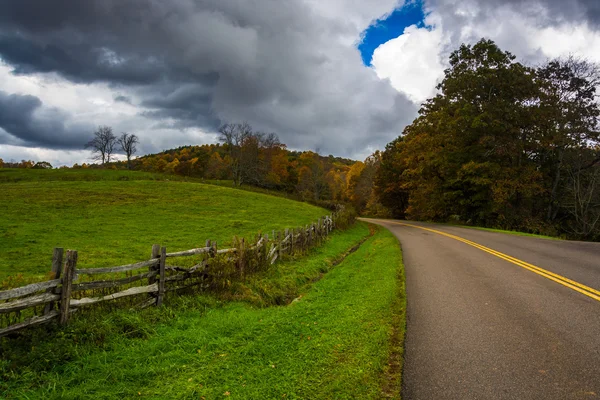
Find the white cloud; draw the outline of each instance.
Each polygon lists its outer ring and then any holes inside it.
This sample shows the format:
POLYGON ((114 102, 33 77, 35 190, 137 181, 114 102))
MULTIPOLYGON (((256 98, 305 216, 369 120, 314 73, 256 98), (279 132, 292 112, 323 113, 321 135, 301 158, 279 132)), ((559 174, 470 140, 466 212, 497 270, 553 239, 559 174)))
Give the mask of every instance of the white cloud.
POLYGON ((54 167, 58 167, 64 165, 70 166, 76 163, 80 164, 84 163, 89 163, 91 158, 91 153, 86 150, 77 150, 73 151, 63 150, 54 150, 42 148, 16 146, 0 144, 0 157, 6 162, 19 162, 22 160, 45 161, 49 162, 54 167))
POLYGON ((374 52, 372 64, 378 76, 382 79, 389 78, 394 88, 408 95, 410 99, 417 103, 420 103, 434 94, 436 84, 443 76, 444 65, 441 57, 444 40, 442 29, 435 27, 431 29, 421 28, 413 25, 406 28, 402 35, 379 46, 374 52))

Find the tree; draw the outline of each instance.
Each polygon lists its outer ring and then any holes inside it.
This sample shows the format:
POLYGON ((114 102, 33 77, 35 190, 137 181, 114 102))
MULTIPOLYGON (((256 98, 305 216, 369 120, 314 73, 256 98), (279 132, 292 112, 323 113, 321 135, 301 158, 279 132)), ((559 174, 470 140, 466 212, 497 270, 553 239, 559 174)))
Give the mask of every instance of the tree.
POLYGON ((583 239, 600 239, 600 166, 593 162, 600 156, 600 147, 576 154, 573 160, 565 160, 567 165, 565 195, 563 201, 563 207, 570 217, 566 222, 566 230, 575 237, 583 239))
POLYGON ((219 129, 219 140, 226 145, 227 153, 231 160, 230 167, 232 174, 233 181, 235 186, 241 186, 244 177, 243 170, 243 160, 244 152, 242 148, 245 144, 248 148, 248 142, 251 138, 252 134, 252 127, 247 123, 228 123, 223 125, 219 129))
MULTIPOLYGON (((523 230, 535 233, 565 233, 578 238, 600 238, 600 107, 597 92, 600 82, 600 67, 587 61, 573 58, 553 60, 535 69, 516 62, 513 55, 498 48, 493 42, 484 39, 472 46, 463 45, 450 55, 450 65, 439 87, 440 93, 423 104, 416 120, 405 129, 402 136, 386 146, 376 173, 375 190, 380 201, 389 208, 395 216, 435 220, 456 220, 479 225, 523 230)), ((354 176, 350 190, 353 197, 362 173, 354 176)))
POLYGON ((85 149, 91 149, 92 155, 92 159, 96 161, 100 161, 102 165, 110 161, 112 156, 117 139, 113 132, 111 127, 107 126, 99 126, 97 130, 93 133, 94 137, 85 145, 85 149))
POLYGON ((405 164, 402 161, 402 155, 403 137, 400 136, 390 143, 386 145, 385 151, 382 153, 380 165, 376 172, 375 179, 375 192, 380 202, 389 210, 393 217, 398 218, 405 218, 409 199, 409 191, 405 188, 404 183, 403 174, 406 168, 405 164))
POLYGON ((0 168, 4 168, 4 164, 5 164, 2 158, 0 158, 0 168))
MULTIPOLYGON (((450 55, 450 67, 445 72, 445 78, 438 87, 440 93, 424 103, 416 120, 405 129, 403 139, 388 147, 382 158, 383 173, 377 174, 378 192, 394 196, 382 199, 386 204, 390 200, 403 203, 403 192, 409 192, 407 212, 412 218, 439 220, 454 218, 480 225, 502 225, 509 228, 517 228, 528 223, 528 218, 537 213, 535 203, 540 197, 539 173, 530 159, 531 144, 535 142, 535 126, 531 117, 537 97, 534 70, 514 61, 513 54, 501 51, 492 41, 482 40, 472 46, 463 45, 450 55), (396 175, 400 182, 388 181, 396 175)), ((400 206, 393 214, 404 214, 400 206)))
POLYGON ((323 162, 318 154, 311 151, 307 151, 302 153, 298 159, 298 183, 296 187, 297 192, 301 195, 303 199, 317 201, 327 199, 329 187, 327 183, 325 170, 323 162))
MULTIPOLYGON (((565 193, 573 193, 570 181, 574 174, 582 169, 568 164, 567 160, 572 160, 579 164, 579 155, 600 142, 600 132, 598 128, 600 113, 596 96, 596 89, 600 84, 600 69, 597 65, 582 59, 570 57, 565 59, 556 59, 539 68, 537 75, 540 86, 540 121, 542 136, 541 144, 542 148, 539 154, 539 161, 547 177, 547 182, 550 186, 550 194, 546 216, 548 222, 554 221, 558 216, 565 193), (570 177, 566 179, 567 171, 570 177)), ((600 162, 599 157, 587 161, 594 164, 600 162)))
POLYGON ((137 145, 139 142, 139 138, 134 134, 130 134, 123 132, 117 141, 123 151, 126 155, 127 159, 127 165, 128 169, 131 169, 131 156, 136 153, 137 149, 137 145))
POLYGON ((20 160, 22 161, 18 164, 18 168, 28 169, 33 168, 35 164, 34 161, 30 160, 20 160))
POLYGON ((49 162, 43 161, 39 161, 32 167, 35 169, 51 169, 53 168, 51 164, 49 162))

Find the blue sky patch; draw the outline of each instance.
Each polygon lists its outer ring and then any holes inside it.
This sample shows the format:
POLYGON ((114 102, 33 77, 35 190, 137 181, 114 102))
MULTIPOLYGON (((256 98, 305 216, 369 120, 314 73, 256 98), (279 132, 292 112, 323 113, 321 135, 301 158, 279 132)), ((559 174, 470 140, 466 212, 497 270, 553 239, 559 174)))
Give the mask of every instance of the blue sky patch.
POLYGON ((385 43, 402 35, 406 27, 413 25, 420 27, 424 26, 425 14, 423 10, 423 5, 422 0, 416 0, 414 1, 409 1, 403 6, 395 10, 384 20, 378 20, 366 29, 363 34, 363 40, 358 46, 363 62, 367 66, 371 66, 372 56, 376 48, 385 43))

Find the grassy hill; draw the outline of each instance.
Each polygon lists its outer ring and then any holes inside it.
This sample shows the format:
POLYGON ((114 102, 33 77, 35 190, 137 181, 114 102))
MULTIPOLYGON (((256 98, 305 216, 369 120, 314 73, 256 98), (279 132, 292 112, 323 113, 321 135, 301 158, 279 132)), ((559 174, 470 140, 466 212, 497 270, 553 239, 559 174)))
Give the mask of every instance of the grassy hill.
MULTIPOLYGON (((0 339, 0 398, 13 399, 39 398, 74 399, 90 397, 106 399, 164 398, 359 398, 363 399, 398 398, 401 385, 405 298, 401 251, 397 241, 389 232, 359 221, 347 230, 336 230, 324 243, 304 255, 287 259, 253 275, 246 276, 220 292, 206 292, 177 296, 170 294, 163 305, 133 312, 128 309, 102 309, 74 315, 67 328, 52 324, 0 339)), ((166 245, 171 251, 201 246, 208 237, 226 246, 235 234, 250 237, 258 232, 305 225, 328 212, 317 207, 279 197, 195 182, 173 181, 173 176, 109 170, 23 171, 0 170, 0 244, 0 277, 22 272, 27 279, 41 279, 48 270, 53 246, 77 249, 80 253, 78 267, 117 265, 149 258, 152 242, 166 245)), ((4 284, 20 283, 11 279, 4 284)))
POLYGON ((21 273, 28 279, 41 279, 50 269, 52 250, 55 246, 79 250, 79 268, 118 265, 148 259, 154 242, 166 246, 170 251, 183 250, 204 245, 206 239, 216 240, 221 247, 230 243, 234 235, 249 237, 258 233, 305 225, 328 213, 323 209, 307 204, 261 194, 187 181, 173 176, 127 171, 95 170, 32 170, 0 169, 0 240, 2 247, 0 254, 0 280, 21 273))

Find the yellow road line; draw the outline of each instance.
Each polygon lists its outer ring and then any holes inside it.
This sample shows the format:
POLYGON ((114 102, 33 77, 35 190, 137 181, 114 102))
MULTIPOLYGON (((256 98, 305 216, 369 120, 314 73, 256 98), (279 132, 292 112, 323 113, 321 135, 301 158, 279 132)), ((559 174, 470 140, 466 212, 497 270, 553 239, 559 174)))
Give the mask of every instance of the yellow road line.
POLYGON ((512 263, 569 288, 598 301, 600 301, 600 291, 577 282, 552 272, 500 252, 463 238, 455 235, 433 229, 420 226, 386 220, 385 222, 421 229, 445 236, 462 242, 467 244, 512 263))

